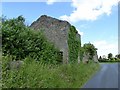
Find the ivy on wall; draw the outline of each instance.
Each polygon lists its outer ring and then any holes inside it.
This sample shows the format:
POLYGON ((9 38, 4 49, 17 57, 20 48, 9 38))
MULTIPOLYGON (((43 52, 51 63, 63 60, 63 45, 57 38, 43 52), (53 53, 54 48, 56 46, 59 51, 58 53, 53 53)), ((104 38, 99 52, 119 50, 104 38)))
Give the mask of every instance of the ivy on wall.
POLYGON ((81 42, 79 37, 77 37, 77 33, 78 33, 75 27, 73 26, 71 26, 68 33, 68 40, 69 54, 69 62, 77 62, 78 58, 78 55, 80 55, 80 52, 81 42))

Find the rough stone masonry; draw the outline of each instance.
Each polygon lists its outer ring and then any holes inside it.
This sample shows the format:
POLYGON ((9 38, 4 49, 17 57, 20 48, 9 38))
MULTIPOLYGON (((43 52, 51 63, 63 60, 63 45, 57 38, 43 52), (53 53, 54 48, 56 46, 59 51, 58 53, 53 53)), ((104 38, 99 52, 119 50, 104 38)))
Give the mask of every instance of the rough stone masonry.
MULTIPOLYGON (((35 30, 39 29, 43 31, 45 35, 50 42, 54 43, 57 48, 62 52, 63 52, 63 63, 68 63, 69 59, 68 61, 69 54, 68 56, 68 32, 71 26, 71 24, 69 22, 60 20, 50 17, 46 15, 42 15, 41 17, 36 20, 36 21, 32 23, 30 27, 35 29, 35 30)), ((79 38, 80 38, 80 36, 77 32, 76 36, 79 38)))

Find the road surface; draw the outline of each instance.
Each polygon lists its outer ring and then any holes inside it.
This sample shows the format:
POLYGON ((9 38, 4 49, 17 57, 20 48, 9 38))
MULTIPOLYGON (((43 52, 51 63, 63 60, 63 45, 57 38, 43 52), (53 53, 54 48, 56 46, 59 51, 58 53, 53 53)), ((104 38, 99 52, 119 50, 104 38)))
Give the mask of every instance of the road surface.
POLYGON ((109 63, 110 64, 106 63, 102 63, 100 64, 101 68, 94 76, 93 74, 92 78, 82 87, 85 88, 118 88, 118 85, 120 87, 118 84, 119 84, 120 84, 120 82, 118 83, 118 82, 120 79, 119 77, 118 79, 118 69, 119 71, 119 75, 120 73, 120 65, 117 64, 119 63, 111 63, 113 64, 109 63), (118 68, 119 65, 119 70, 118 68))

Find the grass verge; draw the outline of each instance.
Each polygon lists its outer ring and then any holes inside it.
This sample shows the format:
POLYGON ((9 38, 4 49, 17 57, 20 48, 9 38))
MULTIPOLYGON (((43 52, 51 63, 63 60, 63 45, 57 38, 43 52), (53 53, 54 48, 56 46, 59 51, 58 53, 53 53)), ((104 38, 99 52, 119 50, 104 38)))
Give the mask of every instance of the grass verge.
MULTIPOLYGON (((45 64, 38 62, 36 62, 33 60, 26 59, 22 68, 18 70, 8 70, 3 72, 2 74, 3 88, 26 88, 24 87, 31 88, 78 88, 82 87, 95 71, 98 70, 99 66, 100 65, 90 62, 89 64, 85 64, 81 63, 80 64, 76 63, 64 65, 55 65, 45 64)), ((5 59, 7 59, 6 57, 5 59)))
POLYGON ((1 90, 2 86, 2 73, 1 75, 2 71, 2 52, 0 50, 0 90, 1 90))

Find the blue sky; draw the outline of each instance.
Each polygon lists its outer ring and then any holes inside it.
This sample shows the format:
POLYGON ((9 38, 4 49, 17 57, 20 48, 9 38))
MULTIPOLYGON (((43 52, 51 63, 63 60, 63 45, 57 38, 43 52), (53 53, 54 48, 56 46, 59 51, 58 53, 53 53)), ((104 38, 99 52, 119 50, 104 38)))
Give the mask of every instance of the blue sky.
POLYGON ((2 5, 2 14, 6 16, 9 18, 18 17, 16 16, 23 15, 26 19, 26 23, 30 25, 30 24, 42 15, 44 14, 60 19, 69 21, 70 23, 76 27, 78 31, 81 35, 81 38, 82 44, 90 42, 94 44, 98 49, 98 54, 99 56, 106 55, 111 52, 111 53, 115 54, 114 55, 118 53, 118 13, 117 0, 110 0, 114 2, 108 3, 103 1, 105 0, 97 0, 100 2, 96 2, 95 0, 91 0, 92 1, 94 1, 94 3, 94 4, 89 2, 90 0, 77 0, 73 0, 70 2, 57 2, 54 0, 49 0, 45 2, 3 2, 2 5), (79 1, 81 2, 78 2, 79 1))

